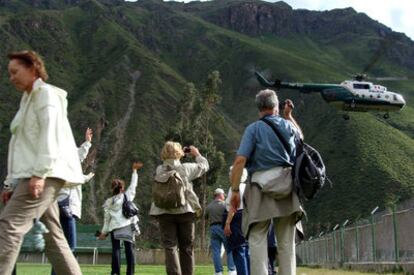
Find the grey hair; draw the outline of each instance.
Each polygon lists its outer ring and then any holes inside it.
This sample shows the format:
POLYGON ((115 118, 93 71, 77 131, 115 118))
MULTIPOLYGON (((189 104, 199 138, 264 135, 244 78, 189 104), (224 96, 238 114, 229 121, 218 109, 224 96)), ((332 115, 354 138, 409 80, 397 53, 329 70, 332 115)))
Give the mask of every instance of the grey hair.
POLYGON ((270 109, 274 109, 276 107, 278 107, 279 101, 275 91, 268 89, 264 89, 266 90, 261 90, 256 96, 255 102, 260 112, 261 111, 270 109))

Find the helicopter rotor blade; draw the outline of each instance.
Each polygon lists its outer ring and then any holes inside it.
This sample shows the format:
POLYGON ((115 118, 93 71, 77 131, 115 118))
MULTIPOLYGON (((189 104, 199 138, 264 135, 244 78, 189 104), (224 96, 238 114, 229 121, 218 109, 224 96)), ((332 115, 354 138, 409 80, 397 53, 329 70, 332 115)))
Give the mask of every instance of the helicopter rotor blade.
POLYGON ((409 78, 405 76, 401 77, 368 77, 368 79, 372 79, 378 81, 402 81, 409 80, 409 78))
POLYGON ((256 71, 255 74, 256 77, 260 84, 265 87, 276 87, 275 84, 275 82, 270 82, 260 73, 256 71))
POLYGON ((388 33, 384 38, 382 42, 381 40, 378 48, 373 55, 369 63, 366 65, 361 74, 365 74, 372 70, 372 69, 378 62, 383 56, 391 46, 397 42, 397 37, 392 33, 388 33))

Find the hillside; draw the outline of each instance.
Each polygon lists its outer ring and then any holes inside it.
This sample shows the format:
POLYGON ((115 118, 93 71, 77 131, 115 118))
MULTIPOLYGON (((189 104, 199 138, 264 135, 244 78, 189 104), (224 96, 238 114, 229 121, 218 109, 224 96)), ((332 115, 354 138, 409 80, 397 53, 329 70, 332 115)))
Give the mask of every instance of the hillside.
MULTIPOLYGON (((109 194, 110 179, 119 176, 129 181, 130 160, 137 157, 146 163, 140 178, 136 202, 141 206, 144 232, 154 232, 154 223, 147 216, 150 200, 151 177, 157 164, 160 150, 169 127, 175 122, 178 106, 187 81, 201 87, 210 71, 219 70, 222 78, 221 95, 223 99, 216 113, 225 120, 214 128, 215 136, 230 165, 244 127, 258 118, 253 99, 259 88, 252 75, 255 68, 286 80, 297 81, 338 83, 373 63, 370 73, 379 75, 414 76, 414 42, 402 34, 393 32, 387 27, 351 9, 317 12, 293 9, 282 1, 274 4, 258 1, 221 0, 186 4, 153 0, 142 0, 135 2, 85 0, 73 1, 45 0, 0 0, 0 51, 4 55, 9 51, 30 48, 40 52, 45 58, 52 83, 69 91, 70 118, 78 143, 82 142, 83 131, 88 126, 94 129, 94 144, 84 169, 97 171, 95 180, 84 187, 84 223, 100 223, 102 219, 101 204, 109 194)), ((402 200, 414 195, 414 88, 414 81, 406 81, 381 83, 391 89, 403 93, 409 104, 399 113, 393 113, 389 120, 382 119, 382 114, 360 113, 351 115, 351 121, 344 121, 340 113, 328 106, 319 95, 303 95, 289 91, 280 91, 280 99, 291 98, 296 102, 296 116, 304 131, 307 142, 318 148, 324 157, 333 186, 325 188, 318 198, 306 205, 309 215, 308 228, 313 229, 360 215, 364 216, 376 205, 384 206, 396 198, 402 200)), ((8 125, 17 109, 20 95, 8 83, 6 73, 1 73, 0 78, 0 176, 5 177, 6 152, 9 136, 8 125)), ((2 59, 2 72, 6 71, 7 60, 2 59)), ((227 186, 227 181, 212 184, 227 186)))

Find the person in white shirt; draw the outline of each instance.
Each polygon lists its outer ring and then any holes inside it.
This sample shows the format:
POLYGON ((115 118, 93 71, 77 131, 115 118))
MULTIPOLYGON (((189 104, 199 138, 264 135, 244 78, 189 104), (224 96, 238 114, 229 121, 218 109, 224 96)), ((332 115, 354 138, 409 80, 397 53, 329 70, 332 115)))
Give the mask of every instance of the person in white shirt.
POLYGON ((73 185, 82 184, 84 180, 75 142, 67 115, 67 94, 64 90, 46 83, 48 76, 43 61, 37 53, 32 51, 22 51, 8 54, 9 60, 8 69, 11 82, 17 90, 23 92, 19 109, 10 126, 12 136, 9 144, 8 157, 8 169, 2 197, 3 202, 8 202, 0 215, 0 274, 11 274, 19 252, 24 236, 32 227, 34 219, 40 218, 50 232, 43 235, 46 244, 45 252, 54 269, 59 274, 77 275, 82 274, 79 266, 66 240, 59 222, 59 212, 56 199, 61 188, 65 185, 73 185))
POLYGON ((104 222, 99 239, 104 240, 110 233, 112 245, 112 256, 111 275, 120 274, 121 260, 120 241, 124 241, 125 252, 127 261, 127 275, 131 275, 135 273, 135 259, 134 250, 136 230, 136 226, 138 222, 138 217, 134 216, 130 218, 126 218, 122 212, 122 206, 125 199, 133 201, 135 197, 138 180, 137 170, 144 165, 140 162, 134 162, 131 169, 133 170, 129 187, 125 191, 125 182, 120 179, 114 179, 111 184, 112 196, 106 200, 103 206, 104 210, 104 222))
MULTIPOLYGON (((226 200, 226 205, 227 217, 225 221, 224 233, 227 238, 228 247, 232 254, 238 275, 249 275, 250 273, 249 251, 247 242, 243 235, 242 230, 242 222, 243 200, 241 200, 239 207, 236 209, 233 208, 230 200, 232 196, 232 191, 230 186, 226 200)), ((248 173, 246 169, 243 169, 241 180, 239 187, 240 197, 243 197, 246 186, 246 182, 248 177, 248 173)), ((231 165, 229 173, 229 176, 231 176, 231 172, 233 167, 231 165)))
MULTIPOLYGON (((59 207, 59 217, 62 228, 65 236, 72 251, 74 253, 77 245, 77 228, 76 221, 81 218, 82 194, 82 185, 78 185, 74 187, 62 188, 60 191, 57 199, 59 207)), ((93 134, 92 129, 87 128, 85 132, 85 141, 78 149, 79 160, 82 162, 85 160, 92 145, 91 145, 93 134)), ((95 174, 90 172, 88 175, 85 175, 85 182, 89 182, 95 174)), ((52 275, 56 274, 52 268, 52 275)))

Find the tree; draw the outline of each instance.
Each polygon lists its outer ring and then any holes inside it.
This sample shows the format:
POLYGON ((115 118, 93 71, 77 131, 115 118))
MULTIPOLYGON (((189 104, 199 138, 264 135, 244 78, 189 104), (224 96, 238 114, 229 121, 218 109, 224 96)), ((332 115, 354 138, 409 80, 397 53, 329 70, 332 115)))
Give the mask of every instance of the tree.
MULTIPOLYGON (((178 116, 176 124, 172 127, 167 138, 178 141, 184 145, 188 145, 192 144, 198 147, 202 153, 208 160, 210 164, 210 171, 201 178, 199 188, 194 188, 199 196, 201 205, 205 210, 207 202, 208 187, 213 185, 221 179, 223 168, 225 165, 224 154, 215 145, 212 129, 224 119, 218 113, 216 109, 217 104, 220 102, 221 98, 219 94, 219 86, 221 82, 219 71, 213 71, 208 75, 207 80, 201 91, 197 90, 193 83, 188 83, 185 90, 185 94, 178 109, 178 116)), ((200 231, 200 245, 201 249, 205 249, 206 231, 205 217, 203 212, 200 231)))

